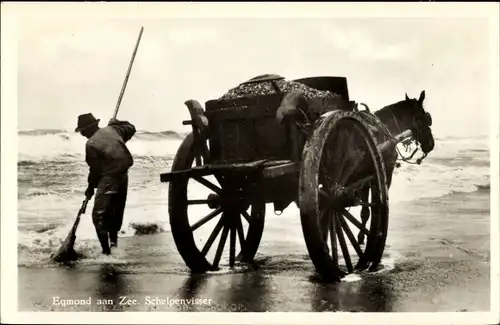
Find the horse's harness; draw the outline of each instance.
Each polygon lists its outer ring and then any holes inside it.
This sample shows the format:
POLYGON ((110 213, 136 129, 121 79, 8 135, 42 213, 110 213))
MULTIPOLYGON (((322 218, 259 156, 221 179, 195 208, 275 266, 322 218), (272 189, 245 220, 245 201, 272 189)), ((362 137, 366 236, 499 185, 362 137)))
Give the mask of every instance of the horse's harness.
MULTIPOLYGON (((411 164, 420 164, 426 157, 428 153, 422 153, 424 154, 413 163, 411 160, 417 152, 419 148, 418 143, 415 139, 408 139, 401 142, 404 146, 407 153, 412 142, 415 142, 416 147, 410 155, 405 157, 400 151, 396 144, 395 148, 400 158, 396 159, 411 164)), ((364 106, 366 110, 364 111, 358 111, 364 114, 368 117, 380 127, 380 129, 384 131, 384 135, 390 139, 395 141, 395 138, 390 131, 386 125, 380 121, 380 120, 376 115, 372 113, 367 105, 361 102, 360 105, 364 106)), ((398 130, 398 134, 403 132, 393 112, 389 110, 393 120, 398 130)), ((432 123, 432 119, 429 113, 425 112, 425 122, 430 126, 432 123)), ((420 129, 424 128, 422 121, 418 120, 417 122, 420 129)), ((400 163, 396 163, 396 167, 400 167, 400 163)))

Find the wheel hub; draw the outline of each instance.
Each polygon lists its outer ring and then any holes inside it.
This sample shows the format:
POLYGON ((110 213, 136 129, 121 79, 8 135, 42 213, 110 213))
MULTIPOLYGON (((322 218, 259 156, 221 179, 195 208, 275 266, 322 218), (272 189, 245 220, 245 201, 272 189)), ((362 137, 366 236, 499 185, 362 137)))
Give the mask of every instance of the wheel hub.
POLYGON ((358 197, 359 197, 359 191, 350 189, 343 186, 339 185, 335 187, 330 191, 330 198, 334 207, 339 208, 355 205, 358 197))
POLYGON ((210 194, 209 194, 207 198, 208 202, 208 204, 207 204, 209 208, 214 209, 220 206, 220 196, 216 194, 212 193, 210 194))
POLYGON ((212 193, 208 195, 207 200, 209 201, 208 206, 212 209, 216 208, 220 206, 226 211, 246 211, 250 205, 245 197, 242 189, 238 189, 234 190, 224 190, 220 195, 212 193))

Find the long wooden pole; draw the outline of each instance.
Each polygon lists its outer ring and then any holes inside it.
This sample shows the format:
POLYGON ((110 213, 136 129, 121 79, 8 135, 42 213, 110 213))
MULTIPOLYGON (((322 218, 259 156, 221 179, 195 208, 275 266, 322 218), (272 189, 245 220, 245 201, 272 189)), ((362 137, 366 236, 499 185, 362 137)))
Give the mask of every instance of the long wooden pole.
POLYGON ((131 70, 137 51, 142 35, 144 29, 142 26, 136 43, 128 69, 119 97, 117 102, 113 116, 113 118, 116 118, 119 109, 124 93, 130 74, 131 70))
POLYGON ((394 147, 396 145, 400 142, 407 138, 412 136, 412 132, 411 130, 407 130, 397 135, 393 138, 386 141, 382 143, 377 146, 381 152, 383 155, 385 151, 391 149, 391 151, 394 147))

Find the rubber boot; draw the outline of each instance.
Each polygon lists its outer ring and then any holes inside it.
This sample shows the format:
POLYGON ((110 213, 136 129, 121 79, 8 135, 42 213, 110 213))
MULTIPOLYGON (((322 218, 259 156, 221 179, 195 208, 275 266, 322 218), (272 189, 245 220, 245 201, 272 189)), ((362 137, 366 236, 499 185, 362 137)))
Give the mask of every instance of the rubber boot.
POLYGON ((104 231, 98 231, 97 234, 99 240, 102 248, 102 253, 110 256, 111 252, 109 245, 108 237, 108 233, 104 231))
POLYGON ((110 246, 111 247, 118 247, 117 243, 118 239, 118 232, 114 231, 110 231, 112 232, 109 232, 110 246))

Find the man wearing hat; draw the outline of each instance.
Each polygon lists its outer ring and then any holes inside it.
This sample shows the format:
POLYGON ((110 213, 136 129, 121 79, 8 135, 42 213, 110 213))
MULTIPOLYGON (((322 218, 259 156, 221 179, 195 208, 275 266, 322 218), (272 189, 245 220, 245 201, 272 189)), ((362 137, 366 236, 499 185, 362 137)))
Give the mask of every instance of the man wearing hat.
POLYGON ((97 188, 92 215, 92 219, 104 254, 111 254, 110 247, 117 247, 118 233, 121 229, 128 188, 128 170, 134 163, 133 158, 125 143, 132 138, 136 131, 135 126, 126 121, 122 121, 112 118, 109 122, 107 127, 102 128, 98 127, 99 120, 90 113, 79 115, 76 131, 88 139, 85 150, 87 163, 89 167, 88 184, 85 194, 89 200, 94 194, 95 188, 97 188))

